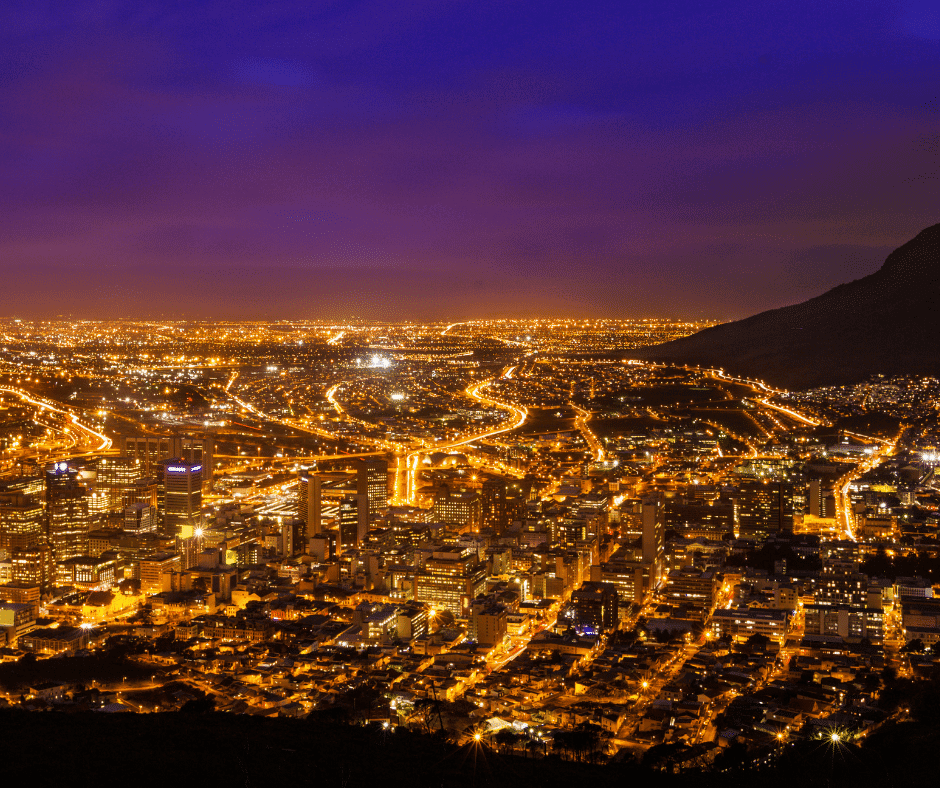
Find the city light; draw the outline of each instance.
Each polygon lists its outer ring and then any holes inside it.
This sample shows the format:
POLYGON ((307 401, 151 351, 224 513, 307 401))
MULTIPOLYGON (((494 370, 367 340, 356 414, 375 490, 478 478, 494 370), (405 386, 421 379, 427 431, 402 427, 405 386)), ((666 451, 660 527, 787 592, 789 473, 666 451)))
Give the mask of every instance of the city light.
MULTIPOLYGON (((646 746, 644 725, 665 738, 672 729, 649 711, 668 708, 667 721, 679 717, 672 684, 684 671, 706 669, 735 683, 728 697, 748 697, 771 682, 792 682, 793 643, 814 654, 817 633, 832 639, 861 632, 889 663, 908 637, 902 603, 879 617, 850 585, 864 558, 851 541, 894 562, 911 551, 900 538, 928 495, 929 469, 903 490, 895 470, 935 459, 933 433, 881 438, 856 434, 836 445, 814 437, 844 400, 831 393, 811 398, 714 369, 623 362, 611 349, 649 326, 641 322, 521 324, 478 321, 455 324, 358 326, 188 326, 171 354, 112 348, 97 390, 105 391, 88 410, 19 389, 0 391, 17 420, 0 458, 31 462, 35 509, 21 509, 35 543, 53 556, 38 620, 52 622, 23 632, 22 643, 43 653, 104 652, 109 639, 91 632, 130 631, 151 647, 168 634, 196 655, 210 648, 233 658, 212 669, 227 677, 247 655, 278 680, 264 689, 303 715, 320 704, 300 684, 307 655, 336 679, 338 695, 356 686, 343 672, 343 648, 365 655, 384 648, 402 669, 411 700, 394 703, 395 721, 380 726, 427 731, 439 671, 426 672, 428 654, 448 679, 449 698, 464 699, 541 744, 574 722, 533 722, 595 690, 614 698, 626 689, 592 666, 626 658, 643 668, 628 704, 611 724, 610 748, 646 746), (543 690, 518 684, 526 721, 509 705, 490 704, 511 677, 553 663, 555 652, 572 661, 573 685, 547 673, 543 690), (120 428, 107 443, 79 425, 103 413, 120 428), (199 367, 241 330, 243 356, 199 367), (353 346, 363 348, 359 363, 335 360, 353 346), (788 557, 764 567, 766 544, 788 557), (213 351, 178 347, 202 335, 213 351), (596 357, 578 351, 594 329, 596 357), (201 396, 198 407, 179 394, 184 385, 201 396), (765 654, 756 633, 775 644, 765 654)), ((683 735, 691 745, 706 743, 722 704, 697 709, 683 735)), ((201 676, 177 673, 179 655, 163 650, 158 658, 176 682, 205 692, 201 676)), ((385 691, 398 691, 383 659, 358 670, 385 691)), ((271 698, 240 697, 224 683, 212 684, 221 701, 262 708, 271 698)), ((6 570, 17 583, 34 571, 19 553, 6 570)), ((840 728, 817 734, 839 748, 856 738, 840 728)), ((778 754, 791 735, 779 729, 769 739, 778 754)), ((841 713, 843 700, 823 700, 820 713, 841 713)), ((862 688, 856 706, 877 706, 875 695, 862 688)), ((689 332, 691 325, 660 323, 660 331, 689 332)), ((470 734, 479 744, 503 722, 470 734)), ((180 706, 170 694, 160 699, 163 711, 180 706)))

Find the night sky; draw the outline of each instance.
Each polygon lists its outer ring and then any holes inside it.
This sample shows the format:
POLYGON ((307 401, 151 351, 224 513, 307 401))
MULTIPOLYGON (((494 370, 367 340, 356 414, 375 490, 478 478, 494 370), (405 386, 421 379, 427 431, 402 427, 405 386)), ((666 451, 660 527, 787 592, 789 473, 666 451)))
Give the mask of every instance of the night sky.
POLYGON ((940 217, 940 4, 934 2, 536 2, 184 2, 33 2, 4 3, 0 14, 0 316, 414 319, 555 316, 670 316, 732 318, 797 301, 877 269, 886 254, 940 217))

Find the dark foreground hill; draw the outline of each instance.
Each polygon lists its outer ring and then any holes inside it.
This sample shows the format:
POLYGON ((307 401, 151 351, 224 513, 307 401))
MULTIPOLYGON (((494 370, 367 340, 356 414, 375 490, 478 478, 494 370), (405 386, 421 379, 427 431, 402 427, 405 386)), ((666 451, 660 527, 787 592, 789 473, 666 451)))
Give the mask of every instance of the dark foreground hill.
POLYGON ((857 382, 875 374, 940 375, 940 223, 925 230, 889 255, 880 270, 866 277, 840 286, 806 302, 757 314, 746 319, 712 327, 694 335, 640 351, 637 355, 644 359, 724 367, 734 373, 759 378, 793 390, 857 382))
POLYGON ((940 739, 936 708, 938 696, 932 696, 932 719, 888 726, 862 742, 830 743, 827 738, 788 744, 768 756, 733 747, 703 769, 660 761, 657 768, 634 762, 594 765, 555 757, 526 758, 483 745, 459 745, 435 736, 306 720, 272 719, 226 714, 121 714, 0 711, 0 739, 4 752, 3 773, 7 784, 127 784, 142 788, 182 785, 257 786, 316 786, 406 788, 573 788, 589 785, 593 788, 753 788, 883 788, 930 784, 936 777, 935 755, 940 739))

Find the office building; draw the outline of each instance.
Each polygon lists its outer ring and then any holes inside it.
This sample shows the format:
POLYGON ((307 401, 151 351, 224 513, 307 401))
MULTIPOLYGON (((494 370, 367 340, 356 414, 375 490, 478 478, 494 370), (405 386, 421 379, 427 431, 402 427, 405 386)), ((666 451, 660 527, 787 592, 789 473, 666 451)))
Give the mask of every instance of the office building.
POLYGON ((882 642, 884 635, 884 612, 882 608, 868 608, 845 605, 827 605, 812 604, 804 606, 804 635, 838 635, 844 639, 858 641, 865 638, 873 642, 882 642))
POLYGON ((155 507, 142 503, 135 503, 124 509, 124 530, 135 534, 157 532, 157 513, 155 507))
POLYGON ((162 520, 164 530, 167 534, 187 538, 202 526, 202 487, 203 465, 190 463, 180 457, 162 460, 158 467, 162 477, 162 501, 163 505, 162 520))
POLYGON ((87 492, 83 486, 63 486, 55 488, 47 506, 48 539, 56 563, 85 554, 87 533, 92 529, 92 521, 89 515, 87 492))
POLYGON ((657 500, 650 499, 638 504, 640 535, 633 544, 624 546, 607 561, 592 565, 590 571, 590 581, 609 583, 617 588, 621 608, 626 610, 630 604, 643 604, 663 581, 665 567, 665 533, 662 504, 657 500))
POLYGON ((492 596, 486 596, 474 600, 471 605, 468 623, 468 637, 482 647, 488 649, 500 644, 504 641, 507 633, 509 609, 499 602, 492 596))
POLYGON ((215 442, 213 436, 204 434, 179 434, 171 436, 125 436, 123 440, 123 455, 137 461, 142 475, 150 477, 158 477, 162 462, 168 458, 179 458, 191 465, 200 465, 204 469, 201 481, 204 493, 211 492, 212 472, 214 457, 215 442))
POLYGON ((464 530, 478 532, 482 524, 482 500, 479 494, 472 492, 452 492, 447 485, 442 485, 436 494, 433 506, 433 514, 436 521, 457 526, 464 530))
POLYGON ((340 501, 339 514, 339 543, 338 550, 340 554, 347 550, 361 545, 369 528, 369 500, 367 494, 345 495, 340 501))
POLYGON ((306 533, 310 536, 320 533, 322 526, 322 480, 318 474, 311 472, 299 474, 298 482, 298 516, 306 525, 306 533))
POLYGON ((40 500, 37 496, 19 492, 0 492, 0 550, 11 552, 15 550, 35 546, 44 540, 46 532, 44 511, 40 500))
POLYGON ((719 582, 714 572, 690 567, 674 569, 668 573, 664 596, 670 604, 687 606, 698 612, 703 619, 708 614, 717 601, 719 582))
POLYGON ((790 618, 788 611, 763 608, 748 607, 746 608, 720 609, 713 614, 711 621, 711 630, 714 637, 719 638, 729 635, 737 642, 745 642, 752 636, 758 634, 763 635, 781 645, 785 638, 790 618))
POLYGON ((507 480, 500 477, 487 479, 483 482, 481 490, 481 503, 482 507, 481 516, 483 528, 488 529, 500 534, 511 524, 511 515, 516 513, 510 505, 507 480))
POLYGON ((67 461, 59 461, 46 468, 44 476, 45 483, 44 487, 45 499, 47 504, 60 492, 77 488, 85 489, 79 477, 79 470, 67 461))
POLYGON ((619 623, 619 599, 617 587, 611 583, 587 581, 580 588, 572 593, 571 602, 576 614, 576 618, 579 628, 588 628, 600 632, 615 628, 619 623))
POLYGON ((831 486, 823 483, 820 479, 814 479, 809 482, 806 492, 806 500, 808 512, 811 516, 822 518, 833 518, 837 516, 836 509, 836 497, 835 492, 831 486))
POLYGON ((429 605, 438 610, 448 610, 456 616, 465 616, 469 610, 471 602, 484 590, 486 574, 484 565, 479 561, 476 551, 468 549, 463 551, 436 551, 415 574, 414 587, 415 600, 429 605))
POLYGON ((713 540, 719 540, 734 532, 734 508, 732 504, 710 503, 704 500, 688 501, 669 500, 664 505, 664 524, 666 529, 678 532, 683 538, 690 539, 703 538, 713 540))
POLYGON ((137 487, 143 476, 139 460, 131 457, 108 457, 99 459, 97 464, 95 484, 95 492, 105 497, 107 511, 122 511, 128 506, 136 502, 137 494, 137 487))
POLYGON ((44 499, 46 484, 44 475, 34 475, 32 476, 23 476, 0 480, 0 492, 7 493, 18 492, 33 496, 38 499, 44 499))
POLYGON ((55 559, 52 547, 45 542, 15 550, 11 553, 12 575, 13 582, 24 588, 33 588, 37 590, 37 594, 44 593, 54 585, 55 577, 55 559))
POLYGON ((642 560, 651 565, 654 587, 658 586, 664 574, 665 554, 665 530, 663 504, 658 500, 643 500, 642 507, 642 533, 641 537, 642 553, 642 560))
POLYGON ((360 458, 356 461, 356 491, 358 495, 366 495, 368 499, 369 518, 370 522, 380 513, 388 510, 388 464, 385 459, 374 457, 360 458))
POLYGON ((743 538, 766 538, 769 534, 793 530, 793 487, 790 483, 764 480, 741 480, 735 495, 739 536, 743 538))
POLYGON ((140 560, 139 569, 139 577, 141 584, 141 591, 146 594, 151 595, 171 590, 172 584, 172 576, 181 570, 181 559, 179 555, 167 553, 157 553, 140 560))

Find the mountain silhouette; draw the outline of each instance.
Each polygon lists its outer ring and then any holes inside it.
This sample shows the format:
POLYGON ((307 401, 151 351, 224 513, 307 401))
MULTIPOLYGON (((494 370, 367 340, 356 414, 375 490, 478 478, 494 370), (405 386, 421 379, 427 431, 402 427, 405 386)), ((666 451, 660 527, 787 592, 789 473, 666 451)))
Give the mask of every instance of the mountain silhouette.
POLYGON ((789 389, 802 389, 859 382, 875 374, 908 374, 940 376, 940 223, 926 229, 890 254, 878 272, 836 287, 819 296, 802 303, 760 313, 749 318, 715 326, 685 338, 635 352, 642 359, 723 367, 733 373, 758 378, 789 389))

